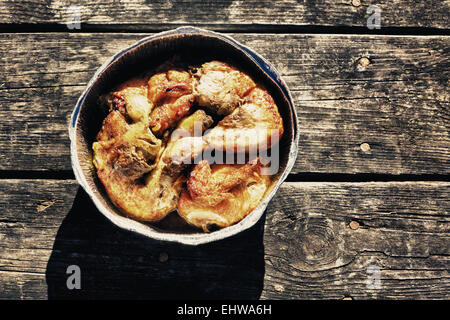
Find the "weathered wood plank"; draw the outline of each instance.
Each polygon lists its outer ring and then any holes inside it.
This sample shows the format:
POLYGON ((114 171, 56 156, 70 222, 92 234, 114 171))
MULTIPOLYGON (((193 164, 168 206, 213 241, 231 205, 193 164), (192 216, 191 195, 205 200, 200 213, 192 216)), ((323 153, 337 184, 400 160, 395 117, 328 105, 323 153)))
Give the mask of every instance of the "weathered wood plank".
MULTIPOLYGON (((236 38, 267 57, 282 73, 293 93, 298 112, 301 133, 298 160, 292 172, 418 174, 446 174, 450 172, 449 102, 448 81, 450 72, 449 37, 348 36, 344 35, 278 35, 234 34, 236 38), (370 58, 370 65, 364 66, 359 62, 362 57, 370 58)), ((0 170, 70 170, 69 148, 67 125, 71 111, 84 86, 99 66, 115 52, 141 38, 144 34, 0 34, 0 170)))
POLYGON ((357 299, 378 298, 387 299, 424 298, 443 298, 449 296, 450 282, 449 278, 450 256, 449 235, 450 219, 449 183, 413 183, 286 183, 267 212, 264 241, 266 268, 265 286, 262 294, 263 298, 340 298, 347 296, 357 299), (368 268, 380 269, 381 285, 379 289, 367 288, 368 268))
POLYGON ((339 299, 350 296, 355 299, 380 298, 390 299, 397 298, 412 299, 449 298, 450 286, 450 215, 450 184, 442 182, 312 183, 285 183, 269 206, 264 219, 251 229, 235 237, 211 244, 194 247, 189 247, 146 239, 115 227, 100 214, 73 180, 1 180, 0 185, 0 298, 181 298, 240 298, 307 299, 318 298, 339 299), (66 268, 74 264, 80 266, 82 273, 82 289, 77 291, 66 290, 66 268), (366 288, 369 267, 380 269, 380 288, 366 288))
MULTIPOLYGON (((423 27, 448 28, 450 6, 448 1, 432 1, 380 0, 375 3, 363 1, 334 1, 330 0, 320 1, 305 1, 287 0, 268 1, 252 0, 240 1, 236 0, 204 1, 196 0, 187 2, 179 0, 175 1, 158 0, 152 1, 137 0, 119 1, 85 1, 76 1, 81 14, 82 27, 95 25, 120 27, 132 30, 141 30, 146 28, 161 29, 184 24, 206 26, 222 30, 230 30, 256 28, 263 26, 291 25, 334 26, 354 26, 365 27, 368 16, 367 9, 370 5, 376 4, 381 10, 381 27, 423 27)), ((1 0, 0 5, 0 23, 9 24, 56 24, 65 25, 73 13, 66 1, 57 0, 42 2, 31 0, 16 2, 1 0)))

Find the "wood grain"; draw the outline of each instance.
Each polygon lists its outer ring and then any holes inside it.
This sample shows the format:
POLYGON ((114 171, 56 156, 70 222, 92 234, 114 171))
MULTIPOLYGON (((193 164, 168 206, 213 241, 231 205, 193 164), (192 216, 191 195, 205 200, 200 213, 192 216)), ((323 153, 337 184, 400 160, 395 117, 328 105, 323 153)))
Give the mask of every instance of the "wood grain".
MULTIPOLYGON (((131 30, 164 29, 185 24, 209 27, 220 30, 255 30, 280 26, 356 26, 365 28, 368 16, 367 8, 374 3, 381 9, 381 27, 419 27, 448 28, 450 5, 448 1, 432 1, 380 0, 373 2, 359 1, 359 6, 353 0, 337 1, 330 0, 318 1, 279 0, 273 1, 265 0, 261 1, 251 0, 242 1, 234 0, 204 1, 196 0, 188 2, 179 0, 175 1, 158 0, 96 1, 81 0, 75 3, 80 8, 82 28, 97 26, 131 30)), ((1 0, 0 5, 0 24, 52 24, 65 25, 70 18, 71 14, 67 1, 57 0, 42 2, 35 0, 15 2, 1 0)))
POLYGON ((115 227, 100 214, 86 195, 73 180, 1 180, 0 185, 0 266, 0 298, 42 299, 47 298, 183 298, 341 299, 345 297, 356 299, 448 299, 450 290, 449 268, 450 264, 450 184, 441 182, 307 183, 285 183, 270 204, 265 217, 255 227, 232 238, 195 248, 150 240, 115 227), (66 268, 74 263, 82 269, 82 290, 66 290, 66 268), (366 286, 369 266, 379 267, 381 287, 369 289, 366 286))
MULTIPOLYGON (((448 83, 450 71, 449 38, 441 36, 415 37, 339 35, 249 34, 233 34, 235 38, 262 54, 272 62, 282 74, 292 91, 297 108, 300 130, 299 156, 292 173, 314 172, 325 173, 438 174, 450 173, 449 100, 448 83)), ((145 34, 94 34, 49 33, 45 34, 0 34, 0 170, 71 170, 67 129, 69 116, 83 88, 98 67, 111 55, 141 38, 145 34)))

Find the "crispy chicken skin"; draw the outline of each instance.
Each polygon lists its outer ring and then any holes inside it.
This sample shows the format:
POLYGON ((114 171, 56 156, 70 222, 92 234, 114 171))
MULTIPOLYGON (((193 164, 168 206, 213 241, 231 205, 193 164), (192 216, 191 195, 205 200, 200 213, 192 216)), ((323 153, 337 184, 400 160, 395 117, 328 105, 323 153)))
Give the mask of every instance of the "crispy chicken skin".
POLYGON ((259 167, 257 162, 246 164, 240 167, 232 166, 223 166, 213 174, 210 165, 206 160, 203 160, 194 167, 187 182, 187 189, 191 197, 194 201, 202 203, 209 206, 214 206, 222 201, 233 197, 229 190, 238 185, 253 177, 254 173, 258 171, 259 167))
POLYGON ((116 110, 118 111, 133 122, 148 121, 147 119, 152 107, 147 98, 148 92, 147 82, 145 78, 133 78, 123 84, 116 90, 111 93, 101 97, 101 103, 110 109, 110 111, 116 110))
POLYGON ((258 150, 270 148, 274 144, 278 142, 283 133, 283 123, 277 107, 272 97, 263 88, 254 87, 245 98, 244 103, 223 119, 211 130, 204 137, 209 147, 216 149, 240 151, 241 152, 249 152, 249 150, 258 150))
POLYGON ((197 77, 199 77, 199 82, 196 88, 198 104, 209 109, 219 115, 228 115, 235 109, 249 91, 257 85, 254 82, 248 75, 225 63, 218 61, 212 61, 206 63, 198 70, 197 77))
POLYGON ((270 183, 270 178, 260 174, 261 166, 260 162, 254 162, 243 165, 214 165, 210 167, 207 161, 201 161, 193 170, 187 182, 187 190, 183 190, 179 200, 177 208, 180 216, 184 218, 188 223, 201 228, 208 233, 212 225, 220 227, 227 227, 241 220, 246 216, 258 205, 265 193, 270 183))
MULTIPOLYGON (((157 139, 146 126, 145 122, 138 122, 134 124, 128 124, 124 115, 118 110, 112 110, 103 122, 102 128, 97 135, 97 141, 93 145, 94 152, 104 148, 104 154, 108 159, 108 161, 114 165, 114 169, 132 180, 138 179, 150 171, 155 167, 154 162, 160 152, 161 146, 161 140, 157 139)), ((96 158, 94 156, 94 164, 97 165, 96 158)))
POLYGON ((176 208, 179 195, 184 181, 184 177, 180 175, 171 175, 166 169, 166 164, 159 159, 155 167, 143 182, 134 181, 114 168, 114 163, 108 156, 108 148, 100 145, 94 145, 95 157, 98 177, 102 182, 112 202, 118 207, 128 216, 137 220, 154 222, 160 220, 176 208))
POLYGON ((121 112, 117 110, 112 110, 108 115, 103 122, 102 128, 97 135, 97 141, 104 141, 109 140, 116 137, 124 134, 129 128, 129 126, 124 116, 121 112))
POLYGON ((155 135, 160 136, 168 129, 176 125, 178 121, 188 114, 195 101, 195 97, 193 91, 194 79, 187 71, 170 70, 163 73, 159 73, 151 77, 148 83, 149 88, 148 93, 148 99, 153 106, 153 110, 150 116, 149 123, 151 129, 155 135))

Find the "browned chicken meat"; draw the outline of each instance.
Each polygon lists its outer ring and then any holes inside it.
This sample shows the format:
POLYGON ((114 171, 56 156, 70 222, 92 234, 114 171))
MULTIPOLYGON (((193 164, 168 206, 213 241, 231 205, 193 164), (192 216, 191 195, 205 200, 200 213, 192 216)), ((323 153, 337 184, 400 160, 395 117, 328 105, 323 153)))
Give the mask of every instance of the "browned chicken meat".
POLYGON ((167 145, 163 160, 171 166, 175 165, 177 166, 181 164, 191 164, 194 159, 202 152, 206 145, 202 138, 201 134, 213 124, 213 119, 202 110, 198 110, 192 114, 192 115, 181 120, 176 129, 172 134, 171 140, 174 142, 167 145))
MULTIPOLYGON (((157 139, 144 123, 139 123, 128 125, 123 116, 117 111, 113 111, 105 120, 98 137, 106 137, 110 140, 99 140, 93 144, 94 156, 94 163, 97 169, 97 174, 112 201, 127 215, 135 219, 145 221, 158 221, 165 217, 168 213, 176 209, 179 195, 185 178, 182 174, 183 164, 177 165, 163 161, 165 153, 171 149, 171 145, 177 142, 177 138, 171 138, 168 143, 166 149, 161 148, 161 140, 157 139), (108 135, 115 130, 110 125, 118 125, 118 130, 127 130, 123 133, 108 135)), ((184 130, 192 131, 188 124, 194 124, 188 117, 183 127, 184 130)), ((198 113, 191 116, 199 118, 198 113)), ((204 111, 203 116, 207 117, 204 111)))
POLYGON ((199 82, 196 88, 198 104, 211 110, 219 115, 226 115, 231 113, 238 105, 242 101, 244 97, 252 88, 256 86, 254 82, 248 75, 225 63, 218 61, 212 61, 202 65, 197 74, 199 78, 199 82))
POLYGON ((119 111, 122 114, 128 119, 134 122, 138 122, 141 121, 146 122, 152 107, 147 98, 148 92, 147 82, 145 78, 133 78, 123 84, 116 90, 111 93, 101 97, 101 103, 107 106, 110 111, 115 110, 119 111))
MULTIPOLYGON (((127 130, 122 134, 108 140, 98 141, 96 146, 94 143, 94 151, 100 150, 97 148, 102 148, 109 163, 113 164, 112 169, 122 174, 131 180, 135 180, 140 178, 145 174, 151 171, 155 166, 155 161, 161 149, 161 140, 157 139, 142 123, 129 126, 127 125, 127 130)), ((106 132, 113 129, 108 125, 111 122, 106 122, 104 126, 106 132)))
POLYGON ((231 114, 227 116, 205 135, 205 140, 208 146, 215 149, 230 150, 245 152, 252 150, 268 149, 274 144, 278 142, 283 133, 283 123, 277 107, 272 97, 263 88, 254 87, 245 98, 243 104, 235 109, 231 114))
POLYGON ((97 141, 104 141, 109 140, 122 135, 130 128, 124 116, 121 112, 117 110, 112 110, 104 120, 101 130, 97 133, 97 141))
POLYGON ((162 65, 154 76, 131 79, 110 93, 101 97, 102 104, 107 106, 109 113, 97 135, 97 141, 93 143, 94 161, 98 176, 111 200, 126 215, 136 220, 156 222, 161 220, 174 210, 178 210, 178 219, 208 232, 212 226, 225 227, 237 223, 258 206, 270 184, 270 176, 262 174, 265 168, 257 158, 246 164, 212 164, 204 160, 192 166, 193 160, 209 151, 231 151, 233 155, 243 152, 248 160, 251 156, 250 151, 270 148, 279 141, 283 133, 283 122, 273 98, 264 88, 258 85, 246 74, 223 62, 211 61, 202 65, 193 76, 189 71, 173 68, 168 64, 162 65), (214 116, 224 116, 210 132, 204 132, 216 122, 200 107, 208 109, 214 116))
POLYGON ((170 70, 169 71, 157 74, 151 77, 148 83, 149 88, 148 93, 148 99, 153 106, 153 110, 150 116, 149 123, 151 129, 155 135, 160 136, 168 129, 174 127, 182 118, 188 114, 195 101, 195 97, 193 91, 194 80, 187 71, 170 70))
POLYGON ((228 191, 234 187, 253 177, 254 173, 258 168, 258 163, 256 162, 247 164, 239 167, 229 166, 222 166, 220 171, 216 171, 213 175, 210 165, 206 160, 203 160, 194 167, 187 182, 187 189, 190 195, 193 200, 204 204, 210 206, 216 205, 222 201, 233 197, 233 195, 228 191))
POLYGON ((255 87, 246 96, 243 104, 235 109, 230 115, 226 116, 213 128, 206 133, 202 138, 198 137, 190 137, 182 139, 177 143, 172 146, 172 150, 166 155, 172 157, 172 161, 182 162, 195 158, 199 155, 206 149, 211 149, 235 152, 261 151, 267 149, 269 149, 281 139, 283 132, 283 123, 277 107, 272 97, 263 88, 255 87))
POLYGON ((268 187, 270 182, 270 178, 261 174, 261 164, 257 161, 243 165, 219 165, 215 164, 211 168, 208 162, 202 160, 193 170, 187 182, 187 191, 183 191, 178 202, 178 212, 188 223, 201 228, 206 232, 210 231, 211 226, 215 225, 219 227, 227 227, 239 221, 249 214, 260 202, 268 187))

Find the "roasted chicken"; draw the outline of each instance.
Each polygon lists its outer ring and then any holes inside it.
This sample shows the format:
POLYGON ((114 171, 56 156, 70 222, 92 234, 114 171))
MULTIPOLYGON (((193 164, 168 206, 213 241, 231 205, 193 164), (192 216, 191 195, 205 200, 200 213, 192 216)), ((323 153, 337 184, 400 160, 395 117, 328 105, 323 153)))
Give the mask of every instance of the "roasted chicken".
POLYGON ((257 161, 243 165, 214 165, 210 167, 209 163, 205 161, 200 162, 193 170, 187 182, 187 190, 183 191, 178 202, 178 212, 188 223, 201 228, 207 233, 213 225, 220 227, 229 226, 241 220, 253 210, 259 204, 269 185, 270 181, 270 177, 261 175, 261 163, 257 161))
POLYGON ((100 99, 101 104, 107 107, 109 113, 96 137, 97 141, 93 143, 94 161, 98 176, 111 200, 125 215, 137 220, 155 222, 160 221, 176 208, 180 219, 207 232, 214 226, 225 227, 236 223, 245 217, 259 204, 270 184, 270 176, 262 175, 264 167, 258 157, 245 164, 217 164, 203 160, 197 163, 205 151, 231 151, 233 155, 244 153, 248 158, 252 150, 270 149, 283 135, 283 123, 274 100, 264 88, 256 83, 246 74, 223 62, 212 61, 191 72, 164 65, 152 76, 131 79, 100 99), (206 108, 216 121, 203 110, 198 108, 206 108))
POLYGON ((193 91, 194 80, 187 71, 170 70, 163 73, 159 73, 151 77, 148 83, 149 88, 148 93, 148 101, 153 105, 153 110, 150 116, 149 123, 151 129, 155 135, 160 136, 168 129, 176 125, 178 121, 187 115, 194 103, 195 99, 193 91))
POLYGON ((205 135, 205 140, 208 146, 214 149, 229 150, 236 152, 249 152, 249 150, 256 150, 269 149, 274 144, 278 142, 283 133, 283 123, 277 107, 272 97, 263 88, 255 87, 245 97, 243 104, 235 109, 232 113, 219 122, 216 126, 205 135))
POLYGON ((202 110, 198 110, 190 116, 185 118, 179 122, 177 129, 172 134, 171 140, 173 143, 168 144, 167 149, 162 160, 172 165, 189 164, 203 151, 207 144, 203 140, 202 133, 213 124, 213 119, 202 110))
POLYGON ((200 79, 196 89, 198 104, 209 109, 219 115, 228 115, 235 109, 249 91, 257 85, 254 82, 248 75, 225 63, 218 61, 213 61, 203 64, 196 75, 200 79))
MULTIPOLYGON (((94 163, 97 169, 97 175, 102 182, 111 200, 127 215, 138 220, 147 221, 159 221, 176 208, 177 203, 185 177, 181 174, 186 164, 167 162, 163 161, 165 154, 171 150, 171 145, 178 142, 178 138, 171 138, 165 149, 161 147, 161 140, 157 139, 149 129, 142 123, 127 125, 123 116, 117 111, 113 111, 105 120, 98 137, 105 137, 111 139, 98 141, 93 144, 94 156, 94 163), (126 130, 125 133, 110 136, 108 132, 115 132, 111 125, 118 125, 118 130, 126 130)), ((183 124, 183 130, 192 131, 193 129, 187 124, 194 124, 188 117, 183 124)), ((199 114, 195 114, 190 117, 200 118, 199 114)), ((205 118, 204 123, 212 123, 205 118)), ((203 112, 204 118, 209 117, 203 112)))
POLYGON ((148 116, 152 108, 152 106, 147 99, 148 91, 147 82, 145 78, 134 78, 121 85, 118 89, 107 95, 101 96, 101 103, 109 109, 109 111, 117 110, 129 120, 133 122, 140 122, 138 121, 147 122, 148 120, 148 116))

